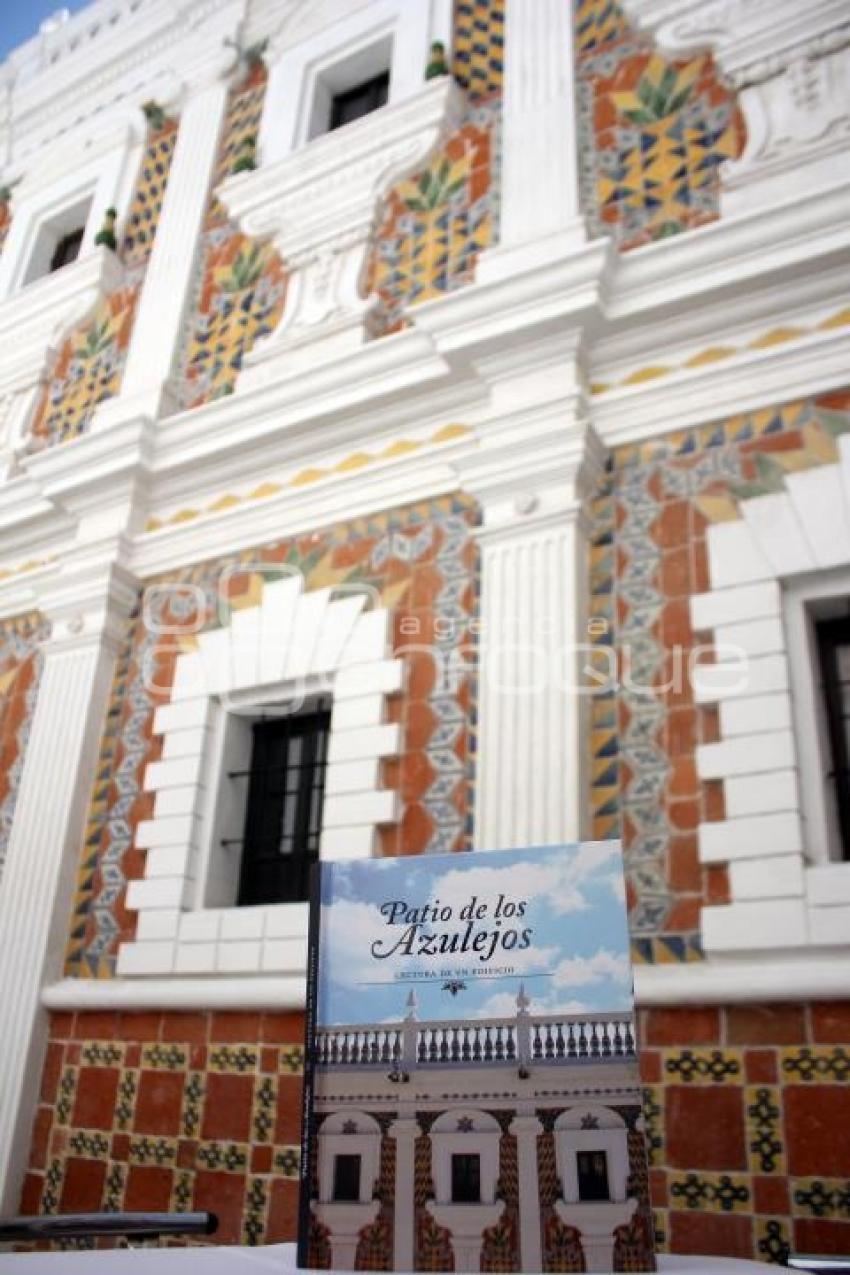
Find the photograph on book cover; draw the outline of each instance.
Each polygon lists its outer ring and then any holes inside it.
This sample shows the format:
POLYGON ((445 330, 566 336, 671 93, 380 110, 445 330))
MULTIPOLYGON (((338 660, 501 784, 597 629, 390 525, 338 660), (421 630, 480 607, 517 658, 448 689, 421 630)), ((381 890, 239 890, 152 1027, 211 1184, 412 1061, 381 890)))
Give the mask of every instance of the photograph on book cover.
POLYGON ((311 1269, 429 1271, 653 1271, 652 1229, 633 1015, 633 990, 619 843, 608 841, 466 854, 322 863, 317 873, 312 911, 299 1265, 311 1269))

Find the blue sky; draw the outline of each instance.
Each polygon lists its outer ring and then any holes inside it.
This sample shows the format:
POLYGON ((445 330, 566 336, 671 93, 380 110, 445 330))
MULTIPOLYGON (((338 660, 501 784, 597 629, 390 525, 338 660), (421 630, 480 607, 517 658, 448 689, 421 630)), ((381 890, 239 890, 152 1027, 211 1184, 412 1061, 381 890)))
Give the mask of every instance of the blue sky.
POLYGON ((73 14, 85 6, 81 0, 65 0, 64 4, 53 0, 0 0, 0 60, 5 59, 14 48, 36 34, 41 22, 63 8, 68 8, 73 14))
POLYGON ((319 1012, 319 1025, 397 1021, 405 1016, 405 1001, 414 986, 421 1020, 512 1016, 521 981, 531 999, 532 1014, 631 1009, 631 974, 619 843, 603 842, 523 850, 334 863, 323 871, 319 1012), (425 932, 468 940, 466 953, 419 955, 419 938, 425 932), (462 979, 467 987, 455 997, 442 986, 449 979, 462 979), (425 905, 444 914, 436 921, 420 912, 425 905), (470 947, 475 934, 487 931, 477 952, 470 947), (475 914, 470 930, 469 904, 474 899, 475 914))

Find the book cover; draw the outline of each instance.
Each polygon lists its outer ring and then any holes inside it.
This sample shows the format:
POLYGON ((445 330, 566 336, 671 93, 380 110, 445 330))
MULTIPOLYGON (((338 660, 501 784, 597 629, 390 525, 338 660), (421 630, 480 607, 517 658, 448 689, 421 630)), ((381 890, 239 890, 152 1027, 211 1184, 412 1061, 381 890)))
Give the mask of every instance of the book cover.
POLYGON ((653 1270, 652 1230, 633 1014, 632 976, 619 842, 609 841, 492 852, 321 863, 316 872, 311 924, 298 1265, 309 1269, 429 1271, 570 1271, 653 1270))

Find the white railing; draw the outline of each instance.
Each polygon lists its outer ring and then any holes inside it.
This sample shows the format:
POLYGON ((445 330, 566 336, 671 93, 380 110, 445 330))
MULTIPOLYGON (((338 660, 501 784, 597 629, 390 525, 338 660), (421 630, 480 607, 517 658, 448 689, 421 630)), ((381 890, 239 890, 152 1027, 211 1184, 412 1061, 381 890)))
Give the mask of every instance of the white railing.
POLYGON ((405 1069, 433 1066, 563 1063, 621 1061, 636 1058, 632 1016, 622 1012, 573 1015, 533 1016, 522 1012, 511 1018, 419 1022, 411 1017, 400 1023, 383 1025, 345 1025, 318 1030, 314 1062, 323 1067, 368 1066, 405 1069))

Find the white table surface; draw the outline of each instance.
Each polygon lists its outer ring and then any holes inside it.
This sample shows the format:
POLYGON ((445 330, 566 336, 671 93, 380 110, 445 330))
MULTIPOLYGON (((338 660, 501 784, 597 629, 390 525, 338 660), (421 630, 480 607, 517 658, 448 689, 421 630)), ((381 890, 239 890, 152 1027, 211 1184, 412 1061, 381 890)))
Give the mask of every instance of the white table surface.
MULTIPOLYGON (((120 1275, 137 1275, 148 1270, 158 1275, 187 1275, 191 1272, 200 1272, 204 1275, 255 1275, 295 1271, 295 1244, 284 1244, 253 1248, 212 1246, 163 1249, 134 1249, 14 1254, 0 1254, 0 1273, 12 1275, 120 1275)), ((766 1275, 766 1264, 736 1258, 683 1256, 660 1254, 657 1259, 659 1272, 668 1275, 766 1275)))

